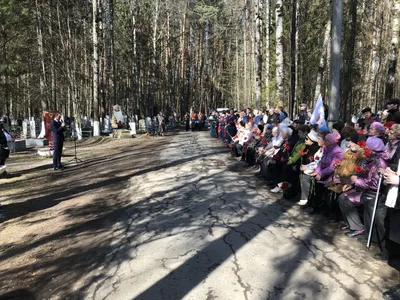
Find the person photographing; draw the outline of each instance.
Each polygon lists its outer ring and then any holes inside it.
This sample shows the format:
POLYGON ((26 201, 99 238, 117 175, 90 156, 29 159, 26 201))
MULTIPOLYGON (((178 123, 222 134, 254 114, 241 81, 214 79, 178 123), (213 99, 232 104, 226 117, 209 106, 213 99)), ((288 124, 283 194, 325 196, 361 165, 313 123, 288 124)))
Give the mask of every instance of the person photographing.
POLYGON ((51 123, 51 128, 53 136, 53 145, 54 149, 53 154, 53 169, 55 170, 59 170, 64 168, 64 167, 61 163, 61 159, 64 140, 65 122, 61 120, 61 115, 60 113, 56 113, 52 122, 51 123))

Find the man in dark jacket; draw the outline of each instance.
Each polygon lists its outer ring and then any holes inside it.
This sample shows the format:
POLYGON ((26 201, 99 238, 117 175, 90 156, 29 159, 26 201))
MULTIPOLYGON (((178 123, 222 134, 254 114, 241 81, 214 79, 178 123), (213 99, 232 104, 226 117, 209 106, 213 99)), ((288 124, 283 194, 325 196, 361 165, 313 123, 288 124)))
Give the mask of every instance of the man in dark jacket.
POLYGON ((389 113, 387 117, 386 122, 395 121, 395 113, 399 111, 400 99, 394 98, 393 99, 387 102, 387 107, 388 113, 389 113))
POLYGON ((61 160, 63 145, 64 139, 65 123, 60 121, 61 115, 60 113, 56 113, 54 118, 52 122, 51 123, 51 128, 53 136, 53 143, 54 147, 53 156, 53 166, 54 170, 58 170, 64 168, 62 164, 61 165, 61 160))
POLYGON ((307 108, 307 104, 303 103, 300 105, 300 109, 298 115, 299 124, 303 125, 309 122, 311 117, 311 114, 308 113, 307 108))

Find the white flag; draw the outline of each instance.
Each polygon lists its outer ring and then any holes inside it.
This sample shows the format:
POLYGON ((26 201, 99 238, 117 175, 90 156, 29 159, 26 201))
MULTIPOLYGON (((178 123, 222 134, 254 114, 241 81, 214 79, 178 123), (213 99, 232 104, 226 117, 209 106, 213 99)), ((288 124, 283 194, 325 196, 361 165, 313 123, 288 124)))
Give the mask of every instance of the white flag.
POLYGON ((310 122, 311 125, 318 124, 319 124, 319 127, 324 126, 326 126, 325 115, 324 106, 322 98, 322 95, 319 95, 318 99, 315 106, 314 110, 311 117, 310 122))

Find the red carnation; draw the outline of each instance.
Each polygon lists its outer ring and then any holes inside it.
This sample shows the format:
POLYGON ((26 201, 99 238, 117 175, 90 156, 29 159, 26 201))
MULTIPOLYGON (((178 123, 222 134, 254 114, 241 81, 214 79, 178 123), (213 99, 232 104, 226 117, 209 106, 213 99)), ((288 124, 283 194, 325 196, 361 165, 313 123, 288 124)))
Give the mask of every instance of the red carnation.
POLYGON ((304 152, 305 148, 301 148, 299 153, 301 157, 302 156, 305 156, 309 151, 310 150, 305 151, 304 152))
POLYGON ((364 154, 366 157, 370 157, 372 155, 373 151, 370 149, 366 149, 364 150, 364 154))
POLYGON ((361 148, 365 148, 366 146, 366 142, 363 140, 362 140, 357 143, 361 148))
POLYGON ((363 168, 360 166, 356 166, 355 168, 355 172, 358 173, 362 173, 363 172, 363 168))
POLYGON ((340 165, 341 164, 341 160, 335 160, 333 166, 335 166, 335 167, 340 165))

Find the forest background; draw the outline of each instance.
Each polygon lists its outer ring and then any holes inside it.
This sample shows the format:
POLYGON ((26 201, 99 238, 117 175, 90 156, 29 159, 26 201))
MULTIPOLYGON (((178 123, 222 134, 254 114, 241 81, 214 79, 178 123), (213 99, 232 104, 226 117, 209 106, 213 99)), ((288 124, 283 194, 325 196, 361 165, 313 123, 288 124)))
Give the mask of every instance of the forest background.
MULTIPOLYGON (((207 112, 216 107, 247 107, 270 108, 281 103, 293 117, 300 103, 314 104, 320 92, 329 102, 329 75, 331 46, 332 2, 327 0, 77 0, 0 0, 0 114, 11 114, 15 120, 41 115, 45 110, 57 110, 75 118, 78 128, 81 115, 98 120, 111 113, 113 104, 119 104, 124 114, 142 117, 162 111, 166 113, 176 112, 179 117, 191 109, 207 112)), ((344 0, 340 75, 340 119, 345 120, 367 105, 377 111, 385 108, 385 101, 399 94, 398 49, 400 0, 344 0)))

